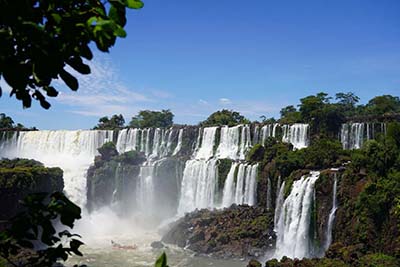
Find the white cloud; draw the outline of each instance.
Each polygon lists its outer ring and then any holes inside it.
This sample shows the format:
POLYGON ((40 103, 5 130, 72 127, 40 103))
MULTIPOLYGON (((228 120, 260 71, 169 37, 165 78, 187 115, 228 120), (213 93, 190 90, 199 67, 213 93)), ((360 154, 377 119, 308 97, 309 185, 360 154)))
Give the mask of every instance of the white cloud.
POLYGON ((2 90, 2 94, 9 94, 11 91, 11 87, 3 80, 5 79, 1 79, 0 82, 0 86, 2 90))
POLYGON ((173 96, 172 94, 166 91, 158 90, 151 90, 152 95, 158 98, 164 98, 162 99, 172 98, 173 96))
POLYGON ((91 69, 91 74, 87 75, 82 75, 69 68, 68 69, 78 80, 80 85, 78 91, 74 92, 68 89, 64 84, 62 80, 55 81, 56 86, 65 88, 56 100, 66 105, 71 106, 70 112, 87 116, 96 116, 109 115, 119 113, 131 115, 139 110, 139 104, 152 102, 151 98, 143 94, 133 91, 120 80, 118 68, 112 64, 111 59, 104 55, 96 54, 92 62, 87 62, 91 69))
POLYGON ((199 99, 198 102, 198 104, 203 105, 208 105, 209 104, 208 101, 201 99, 199 99))
POLYGON ((230 99, 226 98, 220 98, 219 101, 220 104, 223 105, 228 105, 232 104, 232 101, 230 99))

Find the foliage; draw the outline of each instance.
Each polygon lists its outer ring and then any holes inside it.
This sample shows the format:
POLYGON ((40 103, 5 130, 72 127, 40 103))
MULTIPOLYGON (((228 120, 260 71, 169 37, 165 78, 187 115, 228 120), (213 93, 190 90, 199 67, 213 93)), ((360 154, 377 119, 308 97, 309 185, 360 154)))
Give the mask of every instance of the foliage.
POLYGON ((12 118, 8 116, 4 113, 0 113, 0 129, 14 129, 18 130, 25 129, 25 127, 21 124, 19 123, 15 124, 12 118))
POLYGON ((204 121, 200 122, 200 126, 204 127, 215 126, 220 126, 224 125, 233 126, 240 124, 247 124, 251 122, 243 116, 238 112, 232 110, 222 109, 224 110, 217 111, 213 113, 204 121))
POLYGON ((57 0, 43 1, 33 0, 35 1, 0 1, 0 74, 12 89, 10 96, 15 95, 22 103, 24 108, 29 108, 33 99, 38 100, 43 108, 48 109, 50 105, 45 98, 44 94, 50 97, 56 97, 59 92, 52 86, 52 80, 61 78, 71 90, 76 91, 79 87, 77 79, 68 70, 67 65, 82 74, 90 74, 90 68, 87 64, 83 63, 83 59, 91 60, 93 56, 89 44, 93 41, 101 52, 108 52, 110 47, 114 45, 118 37, 123 38, 127 35, 124 29, 126 22, 126 8, 138 9, 144 6, 140 0, 111 0, 107 1, 83 0, 61 1, 57 0))
POLYGON ((246 156, 246 160, 249 161, 255 162, 260 161, 263 159, 265 150, 264 146, 263 146, 260 144, 255 144, 249 151, 246 156))
POLYGON ((134 151, 129 151, 121 154, 119 155, 117 160, 126 164, 135 165, 139 165, 143 163, 146 159, 143 153, 133 150, 134 151))
POLYGON ((144 110, 140 111, 137 116, 132 117, 132 119, 129 124, 129 127, 136 128, 149 128, 147 127, 164 128, 171 127, 173 124, 173 119, 174 115, 169 109, 167 110, 158 111, 144 110))
POLYGON ((219 159, 218 162, 218 187, 221 191, 223 189, 225 182, 226 179, 232 165, 232 160, 228 159, 219 159))
POLYGON ((292 105, 288 106, 287 106, 281 109, 280 113, 281 117, 280 122, 286 124, 290 124, 298 122, 301 122, 301 115, 299 111, 292 105))
POLYGON ((99 119, 99 123, 92 129, 99 130, 114 130, 123 128, 125 123, 125 120, 122 114, 116 115, 116 114, 109 118, 106 116, 99 119))
POLYGON ((167 257, 164 251, 157 260, 155 264, 155 267, 170 267, 167 264, 167 257))
POLYGON ((400 98, 396 96, 386 95, 381 95, 383 96, 379 96, 375 97, 369 101, 365 107, 366 114, 381 115, 389 113, 399 113, 400 111, 400 98))
POLYGON ((83 243, 78 239, 79 235, 71 234, 67 229, 57 233, 54 223, 58 221, 62 224, 71 228, 74 226, 75 220, 80 219, 81 209, 69 200, 60 192, 56 192, 50 195, 46 193, 40 193, 29 195, 24 199, 23 204, 27 209, 12 219, 10 227, 0 233, 0 256, 13 266, 52 266, 59 260, 66 261, 70 255, 74 254, 82 257, 79 248, 83 243), (64 245, 66 242, 69 246, 64 245))
POLYGON ((100 154, 102 159, 105 160, 109 160, 113 157, 118 155, 118 152, 114 143, 112 142, 105 142, 99 149, 98 147, 98 151, 100 154))

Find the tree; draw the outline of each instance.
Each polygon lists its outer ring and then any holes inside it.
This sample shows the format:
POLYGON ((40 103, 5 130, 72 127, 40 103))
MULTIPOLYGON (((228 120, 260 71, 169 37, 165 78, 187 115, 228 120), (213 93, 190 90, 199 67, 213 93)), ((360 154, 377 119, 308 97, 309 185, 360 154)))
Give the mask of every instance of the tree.
POLYGON ((354 108, 359 101, 361 99, 352 92, 347 92, 349 93, 337 93, 335 96, 335 97, 339 104, 349 107, 354 108))
POLYGON ((250 121, 238 112, 231 110, 223 109, 223 110, 212 113, 205 121, 201 122, 200 121, 200 125, 204 127, 207 126, 218 126, 225 125, 232 126, 240 124, 246 124, 250 123, 250 121))
POLYGON ((125 123, 125 120, 122 114, 116 115, 115 113, 110 119, 106 116, 99 119, 99 123, 92 129, 99 130, 114 130, 123 128, 125 123))
POLYGON ((171 127, 173 124, 173 119, 174 115, 169 109, 167 110, 158 111, 144 110, 140 111, 137 116, 132 117, 132 118, 129 124, 129 127, 136 128, 142 128, 155 127, 162 128, 171 127))
POLYGON ((24 108, 29 108, 33 99, 39 101, 41 106, 47 110, 50 106, 44 94, 50 97, 55 97, 59 94, 52 84, 53 80, 61 78, 71 90, 76 91, 79 86, 77 79, 67 70, 67 65, 82 74, 90 74, 90 68, 87 64, 83 63, 83 59, 91 60, 93 56, 89 44, 93 41, 101 52, 108 52, 110 47, 114 45, 118 37, 123 38, 127 35, 124 29, 126 22, 126 8, 138 9, 144 6, 141 0, 110 0, 106 1, 90 0, 50 0, 46 1, 36 0, 2 0, 0 4, 0 79, 3 78, 11 88, 10 96, 14 96, 22 102, 24 108))
POLYGON ((368 102, 366 106, 366 112, 375 115, 383 115, 389 113, 400 113, 400 98, 396 96, 386 95, 381 95, 383 96, 379 96, 375 97, 368 102))
POLYGON ((279 120, 283 123, 295 123, 300 121, 301 120, 300 116, 300 112, 298 112, 296 108, 292 105, 290 105, 281 109, 280 113, 281 115, 281 119, 279 120))
POLYGON ((12 118, 8 116, 4 113, 0 113, 0 129, 4 128, 8 129, 13 128, 14 124, 14 122, 12 118))

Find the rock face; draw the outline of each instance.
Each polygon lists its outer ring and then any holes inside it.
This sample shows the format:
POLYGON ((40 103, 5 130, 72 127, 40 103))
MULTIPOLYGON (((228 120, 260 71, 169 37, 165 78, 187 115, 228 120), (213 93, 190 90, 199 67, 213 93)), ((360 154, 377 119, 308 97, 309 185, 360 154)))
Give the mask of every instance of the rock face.
POLYGON ((10 218, 20 211, 22 207, 19 202, 21 200, 30 193, 47 192, 62 191, 64 186, 63 177, 63 171, 59 168, 47 168, 43 166, 43 164, 37 161, 24 159, 12 159, 14 160, 2 159, 0 163, 0 220, 6 220, 10 218))
POLYGON ((181 247, 185 247, 202 255, 205 254, 216 257, 227 258, 246 258, 262 256, 267 250, 273 248, 275 241, 275 234, 273 231, 273 214, 260 207, 240 206, 233 205, 228 209, 212 211, 206 210, 196 211, 188 214, 173 224, 169 231, 163 236, 162 241, 165 243, 175 244, 181 247))

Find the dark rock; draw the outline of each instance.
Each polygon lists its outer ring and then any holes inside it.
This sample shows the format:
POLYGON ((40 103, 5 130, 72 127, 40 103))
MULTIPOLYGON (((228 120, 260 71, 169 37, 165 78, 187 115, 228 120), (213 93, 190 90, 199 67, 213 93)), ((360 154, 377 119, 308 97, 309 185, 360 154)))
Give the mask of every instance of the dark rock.
POLYGON ((151 247, 157 249, 159 249, 164 248, 164 244, 160 241, 155 241, 151 243, 151 247))
POLYGON ((218 258, 244 258, 261 256, 267 250, 274 247, 275 241, 275 234, 273 231, 273 212, 267 212, 265 208, 233 205, 228 209, 214 211, 204 210, 196 211, 188 214, 183 218, 173 224, 170 230, 163 236, 162 242, 176 244, 181 247, 185 247, 202 255, 211 255, 218 258))

